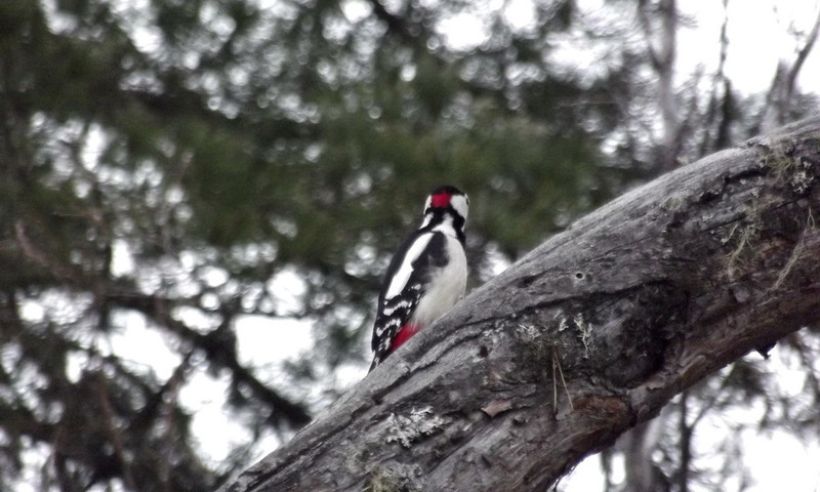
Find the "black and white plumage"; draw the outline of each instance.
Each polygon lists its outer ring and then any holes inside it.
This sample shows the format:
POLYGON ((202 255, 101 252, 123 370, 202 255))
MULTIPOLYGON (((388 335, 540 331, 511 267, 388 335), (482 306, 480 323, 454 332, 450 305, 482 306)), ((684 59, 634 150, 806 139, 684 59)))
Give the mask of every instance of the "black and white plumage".
POLYGON ((468 196, 453 186, 443 186, 436 188, 426 199, 421 226, 402 243, 390 262, 379 297, 371 344, 374 354, 371 370, 413 335, 447 312, 464 294, 467 277, 467 265, 464 247, 464 227, 468 215, 469 201, 468 196))

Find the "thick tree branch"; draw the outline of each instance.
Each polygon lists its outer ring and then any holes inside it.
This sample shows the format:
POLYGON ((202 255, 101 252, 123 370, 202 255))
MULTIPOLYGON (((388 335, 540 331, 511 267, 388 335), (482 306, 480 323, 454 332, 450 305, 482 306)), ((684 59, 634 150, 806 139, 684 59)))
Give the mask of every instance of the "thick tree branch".
POLYGON ((655 416, 674 395, 754 349, 768 345, 789 333, 820 320, 820 231, 814 221, 820 217, 820 116, 685 166, 625 195, 576 222, 570 229, 552 238, 472 294, 431 329, 423 331, 282 448, 273 453, 224 488, 234 492, 301 490, 321 491, 404 490, 543 490, 587 455, 610 445, 624 431, 655 416), (554 366, 559 363, 570 395, 554 366))

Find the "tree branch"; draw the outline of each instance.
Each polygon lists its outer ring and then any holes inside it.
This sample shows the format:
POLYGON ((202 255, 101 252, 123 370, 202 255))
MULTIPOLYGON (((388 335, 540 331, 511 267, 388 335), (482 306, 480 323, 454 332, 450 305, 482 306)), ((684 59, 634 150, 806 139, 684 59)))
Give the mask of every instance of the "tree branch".
POLYGON ((609 446, 624 431, 655 416, 673 396, 736 359, 820 319, 820 231, 807 217, 820 217, 820 117, 812 118, 678 169, 620 197, 539 246, 505 272, 472 293, 433 328, 421 332, 285 446, 271 454, 223 489, 234 492, 301 490, 321 491, 402 490, 543 491, 587 455, 609 446), (552 360, 557 355, 574 407, 563 397, 553 404, 552 360))
POLYGON ((788 73, 786 78, 785 95, 785 99, 787 103, 791 102, 797 78, 802 68, 804 63, 814 46, 820 31, 820 10, 818 10, 817 17, 803 45, 798 51, 797 56, 788 73))
POLYGON ((798 76, 820 33, 820 10, 818 15, 804 43, 797 51, 797 55, 794 62, 788 67, 785 61, 778 63, 772 83, 767 96, 761 118, 760 126, 763 131, 767 131, 775 125, 780 124, 784 122, 793 103, 795 85, 798 76))
POLYGON ((286 398, 257 379, 252 370, 241 365, 232 340, 221 339, 222 336, 233 336, 229 330, 219 329, 203 334, 193 330, 172 316, 169 301, 165 298, 135 292, 117 293, 108 291, 105 299, 114 306, 136 310, 206 354, 208 362, 222 368, 230 370, 234 384, 247 387, 255 397, 272 407, 273 411, 269 417, 271 421, 286 421, 297 428, 310 422, 310 415, 305 407, 286 398))

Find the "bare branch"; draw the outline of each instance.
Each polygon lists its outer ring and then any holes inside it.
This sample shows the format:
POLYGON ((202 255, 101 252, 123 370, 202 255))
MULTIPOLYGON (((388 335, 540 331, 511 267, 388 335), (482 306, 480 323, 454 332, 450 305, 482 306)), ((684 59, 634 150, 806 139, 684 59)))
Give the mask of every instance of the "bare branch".
POLYGON ((807 58, 814 46, 818 37, 820 30, 820 9, 818 9, 818 14, 811 30, 803 45, 798 51, 797 56, 786 77, 785 98, 787 102, 791 102, 797 78, 807 58))
POLYGON ((646 11, 648 4, 647 0, 641 0, 638 5, 638 18, 647 43, 647 51, 652 66, 658 77, 658 105, 663 129, 660 148, 660 157, 657 163, 658 169, 662 171, 670 170, 676 166, 679 150, 682 145, 682 134, 683 128, 678 117, 677 98, 674 85, 674 73, 677 45, 677 30, 679 18, 677 9, 676 0, 660 0, 658 6, 660 17, 660 28, 658 34, 654 33, 646 11), (655 43, 655 37, 660 38, 655 43))
POLYGON ((104 427, 108 435, 108 438, 114 449, 116 458, 119 462, 121 472, 126 486, 131 490, 137 490, 136 482, 128 459, 125 454, 122 435, 115 422, 115 416, 111 406, 105 378, 101 373, 96 373, 96 379, 97 393, 99 406, 102 412, 102 416, 104 427))
POLYGON ((793 103, 794 91, 797 79, 806 59, 815 45, 820 29, 820 10, 813 26, 802 47, 798 49, 797 58, 788 66, 783 60, 778 65, 769 91, 767 95, 760 126, 762 131, 767 131, 779 124, 783 124, 793 103))
MULTIPOLYGON (((284 419, 295 427, 299 427, 311 421, 307 410, 301 405, 293 402, 260 381, 251 370, 240 363, 234 345, 220 338, 224 336, 234 336, 229 330, 218 329, 206 334, 199 333, 173 317, 171 313, 173 306, 170 301, 161 297, 132 292, 125 294, 106 291, 106 301, 118 307, 136 310, 177 336, 205 353, 210 363, 230 370, 234 383, 248 388, 253 395, 266 403, 274 410, 270 416, 271 420, 284 419)), ((229 323, 229 320, 223 320, 223 324, 229 323)))
POLYGON ((725 64, 727 57, 729 43, 728 38, 728 0, 723 0, 723 7, 724 15, 719 37, 720 47, 718 65, 713 77, 707 109, 703 124, 704 130, 701 140, 699 154, 704 156, 707 152, 718 150, 725 139, 723 130, 729 124, 730 116, 726 111, 720 111, 721 106, 725 108, 726 100, 731 97, 731 91, 727 89, 728 81, 725 74, 725 64), (719 114, 721 119, 717 126, 718 130, 716 135, 712 135, 712 129, 719 114), (719 90, 723 92, 723 104, 719 103, 718 94, 719 90))

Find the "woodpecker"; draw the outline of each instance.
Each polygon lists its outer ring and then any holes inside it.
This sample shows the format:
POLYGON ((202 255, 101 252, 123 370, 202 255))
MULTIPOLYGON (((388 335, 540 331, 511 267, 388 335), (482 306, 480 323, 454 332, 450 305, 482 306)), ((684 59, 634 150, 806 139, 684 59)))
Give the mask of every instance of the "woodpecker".
POLYGON ((468 214, 469 197, 454 186, 445 185, 437 188, 427 197, 424 207, 422 224, 401 245, 391 260, 382 285, 378 300, 378 308, 374 324, 371 344, 374 355, 371 371, 389 355, 416 333, 447 312, 463 295, 465 291, 468 270, 464 246, 465 237, 463 231, 468 214))

